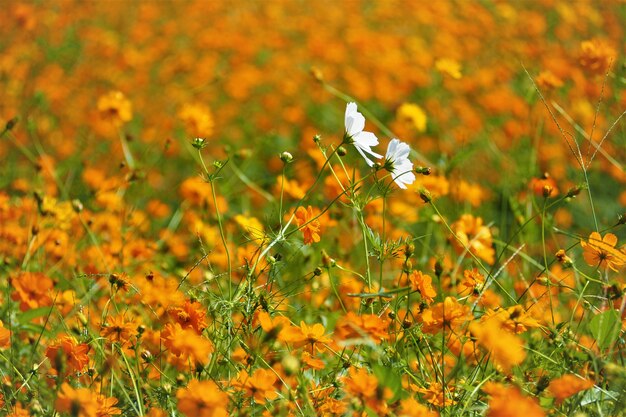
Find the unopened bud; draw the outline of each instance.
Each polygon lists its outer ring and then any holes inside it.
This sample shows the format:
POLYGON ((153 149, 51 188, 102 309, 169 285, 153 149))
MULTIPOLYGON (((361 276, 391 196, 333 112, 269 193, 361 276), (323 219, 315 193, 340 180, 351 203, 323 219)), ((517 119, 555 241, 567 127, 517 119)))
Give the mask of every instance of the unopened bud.
POLYGON ((342 146, 337 149, 337 154, 340 156, 345 156, 347 153, 347 151, 345 147, 342 146))
POLYGON ((71 201, 72 207, 75 213, 79 213, 83 211, 84 208, 82 203, 80 200, 76 199, 75 199, 71 201))
POLYGON ((420 197, 424 203, 429 203, 432 201, 432 197, 430 192, 429 191, 425 189, 421 189, 419 193, 420 197))
POLYGON ((323 74, 319 68, 317 67, 311 67, 310 72, 316 81, 322 83, 324 80, 323 74))
POLYGON ((419 166, 421 167, 416 167, 414 171, 418 174, 423 174, 421 175, 427 176, 431 174, 432 173, 432 169, 429 167, 423 167, 419 166))
POLYGON ((18 117, 14 117, 7 122, 5 128, 6 131, 9 131, 13 129, 17 123, 19 119, 18 117))
POLYGON ((411 257, 415 250, 415 246, 413 244, 409 243, 410 244, 406 244, 404 250, 405 257, 411 257))
POLYGON ((199 150, 203 149, 207 144, 206 139, 198 137, 197 137, 193 139, 192 144, 193 147, 199 150))
POLYGON ((286 164, 287 164, 293 161, 293 157, 291 153, 284 151, 286 152, 281 153, 280 155, 280 159, 286 164))
POLYGON ((315 143, 319 143, 321 140, 321 135, 317 134, 315 136, 314 134, 313 140, 315 143))
POLYGON ((571 198, 576 196, 581 192, 582 188, 580 186, 577 186, 570 188, 567 193, 566 197, 570 197, 571 198))

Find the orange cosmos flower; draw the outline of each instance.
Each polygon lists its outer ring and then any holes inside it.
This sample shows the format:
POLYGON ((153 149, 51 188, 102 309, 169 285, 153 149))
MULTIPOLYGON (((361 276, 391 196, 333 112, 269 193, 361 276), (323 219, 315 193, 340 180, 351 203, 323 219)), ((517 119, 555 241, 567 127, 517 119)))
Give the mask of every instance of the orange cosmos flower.
POLYGON ((350 396, 357 398, 366 406, 375 411, 379 415, 387 415, 388 411, 387 400, 391 398, 393 394, 389 388, 384 388, 379 386, 379 382, 375 375, 369 374, 367 370, 363 368, 357 369, 353 367, 349 371, 349 375, 343 379, 344 389, 350 396))
POLYGON ((418 388, 417 391, 423 394, 426 401, 435 406, 439 407, 450 406, 456 404, 456 402, 450 398, 453 388, 446 388, 445 390, 441 383, 437 382, 432 382, 428 388, 418 388))
POLYGON ((420 294, 425 302, 429 304, 433 301, 433 299, 437 294, 432 285, 432 279, 429 275, 425 275, 420 271, 415 271, 414 269, 408 279, 411 285, 411 289, 414 291, 419 291, 420 294))
POLYGON ((214 122, 212 114, 209 108, 203 104, 195 103, 185 103, 178 113, 178 116, 184 124, 187 131, 191 136, 206 138, 212 135, 214 127, 214 122))
MULTIPOLYGON (((30 417, 31 415, 29 411, 23 407, 20 403, 16 403, 15 408, 5 417, 30 417)), ((0 405, 4 405, 0 400, 0 405)))
POLYGON ((206 317, 206 309, 199 303, 186 300, 182 307, 170 307, 167 311, 168 315, 184 328, 193 328, 200 335, 207 326, 206 317))
POLYGON ((483 388, 484 391, 491 395, 489 406, 486 416, 489 417, 543 417, 546 415, 543 409, 541 408, 536 399, 524 396, 517 387, 508 387, 497 383, 487 382, 483 388))
POLYGON ((521 364, 524 361, 526 354, 523 341, 518 337, 506 331, 498 320, 491 319, 484 322, 473 322, 469 327, 470 332, 476 337, 478 344, 487 350, 494 363, 502 368, 505 372, 509 372, 513 366, 521 364))
POLYGON ((234 387, 241 390, 245 390, 247 396, 254 398, 255 402, 263 405, 268 400, 274 400, 278 395, 275 390, 274 385, 278 379, 272 370, 266 369, 258 369, 250 376, 247 371, 243 370, 238 374, 237 379, 233 384, 234 387))
POLYGON ((115 406, 118 400, 114 397, 108 398, 93 391, 87 388, 83 388, 75 389, 67 383, 63 383, 60 391, 55 402, 55 407, 56 411, 67 413, 77 417, 108 417, 121 414, 121 410, 115 406))
POLYGON ((604 41, 599 39, 594 39, 581 42, 581 49, 579 61, 582 67, 591 73, 603 75, 607 72, 612 62, 616 56, 616 51, 604 41))
POLYGON ((598 267, 599 268, 605 266, 616 272, 618 267, 620 267, 626 263, 626 254, 621 250, 615 248, 617 241, 617 237, 611 233, 607 233, 603 238, 598 232, 592 232, 587 241, 581 240, 581 246, 583 249, 583 256, 586 263, 590 266, 598 267))
POLYGON ((179 357, 181 356, 192 359, 197 363, 203 364, 207 362, 211 353, 213 352, 213 344, 207 339, 198 334, 191 328, 182 328, 180 324, 176 323, 173 324, 169 323, 165 327, 161 335, 163 341, 163 345, 170 350, 172 354, 179 357))
POLYGON ((492 246, 492 237, 491 232, 488 227, 483 225, 483 220, 479 217, 475 217, 470 214, 463 214, 460 219, 452 224, 451 228, 456 236, 449 239, 459 254, 468 249, 476 256, 491 265, 495 262, 495 251, 492 246))
POLYGON ((129 100, 119 91, 112 91, 100 97, 97 104, 97 108, 101 118, 109 121, 116 126, 120 126, 124 123, 130 121, 132 118, 132 106, 129 100))
POLYGON ((3 323, 0 319, 0 348, 5 348, 10 346, 11 340, 11 333, 12 332, 5 328, 4 327, 3 323))
POLYGON ((90 349, 88 344, 82 343, 79 344, 72 336, 63 335, 65 336, 57 337, 56 341, 47 347, 45 354, 48 358, 52 366, 58 374, 65 365, 68 373, 80 372, 87 366, 89 359, 87 353, 90 349))
POLYGON ((100 331, 100 335, 112 343, 117 342, 123 345, 129 342, 137 327, 135 323, 131 321, 127 321, 123 315, 119 315, 115 316, 111 316, 107 318, 105 323, 102 323, 100 331))
POLYGON ((20 302, 20 310, 23 311, 52 305, 52 299, 50 293, 54 285, 52 280, 43 273, 35 272, 21 272, 10 281, 15 291, 11 295, 12 300, 20 302))
POLYGON ((229 415, 225 405, 228 404, 228 396, 223 392, 219 388, 213 381, 199 381, 194 379, 189 382, 186 388, 179 389, 176 394, 178 401, 178 409, 184 414, 189 417, 226 417, 229 415))
POLYGON ((282 331, 280 335, 282 340, 286 342, 292 343, 297 347, 308 345, 310 345, 312 351, 316 348, 320 351, 324 350, 322 346, 316 346, 319 344, 328 344, 333 340, 324 335, 325 329, 323 325, 319 323, 314 324, 311 326, 307 325, 304 321, 301 321, 300 327, 295 326, 291 326, 282 331))
POLYGON ((438 417, 439 413, 431 410, 427 407, 421 404, 412 397, 410 397, 401 401, 400 402, 400 408, 397 412, 398 417, 438 417))
POLYGON ((422 329, 425 333, 434 334, 445 327, 454 330, 473 318, 469 306, 460 304, 457 300, 451 297, 446 297, 443 303, 438 303, 423 311, 419 318, 422 324, 422 329))
POLYGON ((374 314, 370 314, 358 315, 353 312, 349 312, 339 319, 335 327, 335 335, 338 339, 347 342, 352 341, 362 340, 369 337, 375 343, 379 343, 389 338, 389 321, 386 317, 382 318, 374 314))
POLYGON ((587 379, 582 378, 572 374, 567 374, 551 381, 548 387, 548 390, 554 397, 558 406, 563 400, 572 396, 579 392, 590 388, 594 386, 593 382, 587 379))
POLYGON ((316 243, 320 241, 320 232, 321 224, 318 219, 314 219, 315 215, 312 207, 308 205, 308 208, 300 207, 297 210, 295 214, 295 219, 297 224, 301 230, 304 236, 304 244, 316 243))

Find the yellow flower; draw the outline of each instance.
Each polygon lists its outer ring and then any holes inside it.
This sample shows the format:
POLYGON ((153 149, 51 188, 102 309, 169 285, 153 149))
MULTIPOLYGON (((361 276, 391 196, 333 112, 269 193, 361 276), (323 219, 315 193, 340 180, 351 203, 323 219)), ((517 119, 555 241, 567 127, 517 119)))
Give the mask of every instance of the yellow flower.
POLYGON ((415 104, 411 103, 403 103, 398 109, 396 113, 396 118, 400 121, 410 125, 414 127, 417 131, 422 132, 426 131, 427 122, 427 118, 426 114, 422 108, 415 104))
POLYGON ((116 126, 120 126, 124 123, 132 119, 132 106, 129 100, 119 91, 112 91, 100 97, 97 104, 97 108, 101 118, 110 121, 116 126))
POLYGON ((460 64, 456 60, 448 58, 443 58, 436 61, 435 64, 436 69, 440 72, 448 75, 454 79, 460 79, 462 76, 460 64))

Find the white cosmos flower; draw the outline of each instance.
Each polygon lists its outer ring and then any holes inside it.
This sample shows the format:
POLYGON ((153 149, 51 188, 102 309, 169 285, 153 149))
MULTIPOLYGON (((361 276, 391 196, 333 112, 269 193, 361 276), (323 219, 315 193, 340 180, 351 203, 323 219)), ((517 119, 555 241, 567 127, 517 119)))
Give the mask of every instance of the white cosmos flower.
POLYGON ((379 144, 377 137, 373 133, 364 131, 363 130, 365 126, 365 118, 361 113, 357 111, 357 107, 356 103, 352 102, 347 104, 345 115, 345 123, 346 135, 351 139, 353 144, 366 161, 370 168, 374 163, 366 155, 366 153, 378 159, 382 158, 382 156, 372 151, 371 147, 379 144))
POLYGON ((395 138, 390 141, 387 149, 384 166, 391 174, 392 178, 400 188, 405 189, 407 184, 412 184, 416 178, 413 172, 413 165, 409 158, 410 149, 409 145, 395 138))

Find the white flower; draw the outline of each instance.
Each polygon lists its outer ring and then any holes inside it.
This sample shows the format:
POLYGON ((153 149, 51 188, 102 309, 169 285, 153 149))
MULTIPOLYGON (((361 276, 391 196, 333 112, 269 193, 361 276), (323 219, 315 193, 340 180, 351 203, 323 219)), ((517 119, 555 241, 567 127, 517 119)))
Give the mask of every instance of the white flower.
POLYGON ((413 172, 413 164, 408 158, 410 151, 409 145, 395 138, 390 141, 386 154, 384 167, 391 173, 392 178, 400 188, 405 189, 407 184, 412 184, 416 178, 413 172))
POLYGON ((356 103, 352 102, 347 104, 345 115, 345 124, 346 134, 352 141, 357 150, 363 157, 371 168, 374 164, 365 153, 366 153, 378 159, 382 158, 382 156, 372 151, 371 147, 379 144, 377 137, 373 133, 364 131, 363 130, 365 126, 365 118, 361 113, 357 111, 357 107, 356 103))

